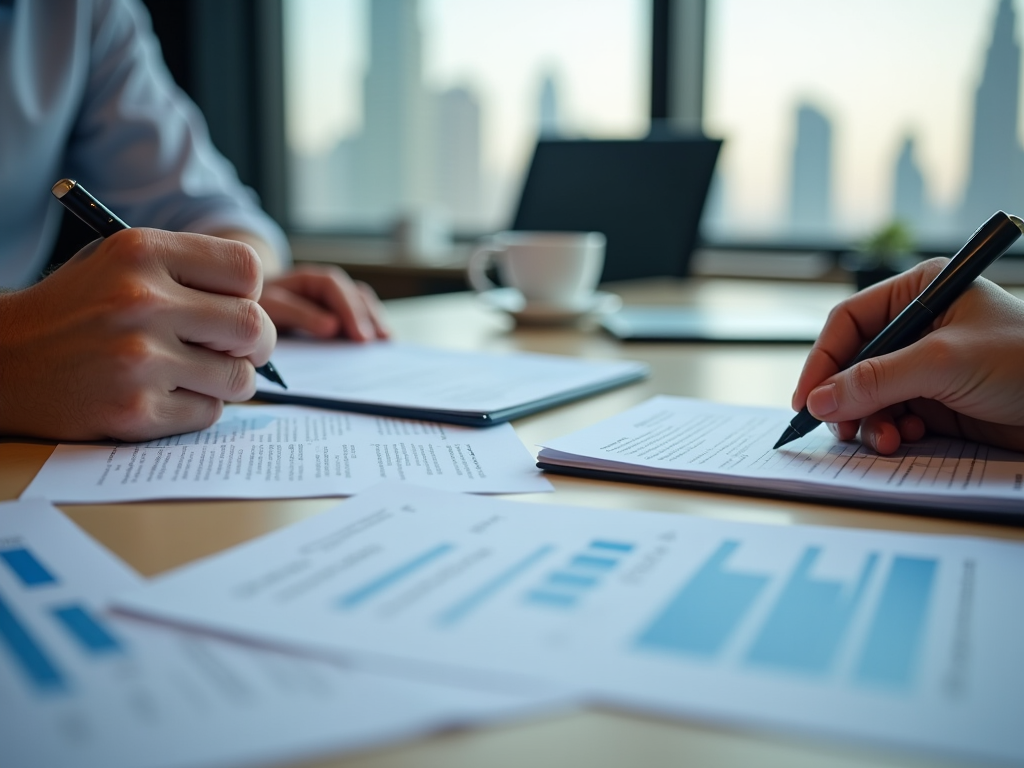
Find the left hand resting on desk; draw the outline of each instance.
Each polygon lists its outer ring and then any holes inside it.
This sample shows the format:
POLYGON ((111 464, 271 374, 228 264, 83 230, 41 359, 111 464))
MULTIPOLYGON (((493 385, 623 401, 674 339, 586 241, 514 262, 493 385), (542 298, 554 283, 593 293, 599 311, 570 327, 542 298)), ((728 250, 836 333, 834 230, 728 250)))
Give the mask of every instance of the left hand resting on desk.
POLYGON ((353 281, 346 273, 336 266, 299 266, 281 276, 265 281, 260 303, 280 332, 299 330, 318 338, 332 338, 340 336, 360 341, 388 338, 389 332, 383 318, 383 308, 373 290, 365 283, 353 281))

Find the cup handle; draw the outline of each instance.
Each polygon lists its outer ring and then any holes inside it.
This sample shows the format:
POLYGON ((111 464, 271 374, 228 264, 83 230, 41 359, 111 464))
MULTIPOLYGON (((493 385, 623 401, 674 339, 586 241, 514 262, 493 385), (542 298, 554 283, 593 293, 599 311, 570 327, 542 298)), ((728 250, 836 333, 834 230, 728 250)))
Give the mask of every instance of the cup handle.
POLYGON ((504 249, 494 245, 485 245, 478 248, 470 257, 468 262, 467 273, 468 280, 472 288, 479 293, 499 288, 494 282, 490 280, 486 273, 493 257, 502 253, 504 249))

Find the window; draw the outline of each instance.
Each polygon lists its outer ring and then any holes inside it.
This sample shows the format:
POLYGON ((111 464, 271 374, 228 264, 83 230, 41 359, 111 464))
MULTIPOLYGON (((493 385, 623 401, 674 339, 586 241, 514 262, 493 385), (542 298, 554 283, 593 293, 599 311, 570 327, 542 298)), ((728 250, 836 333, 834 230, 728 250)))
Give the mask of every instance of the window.
POLYGON ((639 137, 649 128, 650 52, 650 0, 288 0, 284 4, 286 133, 291 195, 288 218, 297 229, 386 232, 400 217, 425 213, 445 218, 457 232, 477 233, 507 226, 537 134, 583 137, 639 137))
POLYGON ((859 240, 896 218, 906 222, 924 250, 945 250, 959 245, 996 210, 1024 211, 1024 162, 1019 119, 1021 10, 1016 0, 964 2, 957 0, 861 0, 855 3, 815 0, 707 0, 704 126, 708 133, 726 138, 715 189, 705 216, 705 234, 713 240, 837 244, 859 240))

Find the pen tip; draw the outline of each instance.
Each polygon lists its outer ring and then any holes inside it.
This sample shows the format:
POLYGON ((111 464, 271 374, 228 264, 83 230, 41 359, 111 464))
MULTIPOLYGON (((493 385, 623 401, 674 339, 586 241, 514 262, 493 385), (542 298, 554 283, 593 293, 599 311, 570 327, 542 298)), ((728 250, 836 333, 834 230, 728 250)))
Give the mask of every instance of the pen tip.
POLYGON ((773 450, 776 450, 782 446, 799 438, 802 435, 791 426, 787 426, 786 430, 773 447, 773 450))

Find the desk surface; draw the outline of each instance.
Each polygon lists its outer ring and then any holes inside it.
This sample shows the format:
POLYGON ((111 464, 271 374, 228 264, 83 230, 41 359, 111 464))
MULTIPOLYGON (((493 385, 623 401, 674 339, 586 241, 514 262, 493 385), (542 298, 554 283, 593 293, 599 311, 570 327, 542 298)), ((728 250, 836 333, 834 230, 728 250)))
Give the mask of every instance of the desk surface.
MULTIPOLYGON (((598 358, 638 358, 652 365, 649 380, 515 422, 522 441, 534 451, 537 443, 567 433, 621 411, 659 392, 746 404, 786 406, 808 347, 796 345, 621 344, 593 328, 515 329, 510 318, 485 307, 469 293, 399 300, 389 304, 389 318, 399 339, 453 348, 547 352, 598 358)), ((860 765, 917 766, 931 764, 913 756, 688 723, 667 722, 604 711, 588 711, 536 721, 447 734, 362 755, 310 764, 318 766, 403 766, 456 768, 460 766, 585 765, 589 767, 658 765, 832 767, 860 765)), ((77 524, 146 576, 156 574, 319 512, 337 503, 336 499, 252 502, 152 503, 61 507, 77 524)), ((1024 540, 1024 530, 897 514, 552 476, 555 493, 512 497, 528 502, 655 510, 781 525, 801 523, 934 533, 960 534, 1024 540)), ((692 303, 716 307, 771 308, 786 302, 825 312, 849 290, 842 285, 765 283, 719 280, 680 282, 660 279, 612 286, 629 303, 692 303)), ((0 440, 0 499, 16 499, 52 451, 53 444, 0 440)))

